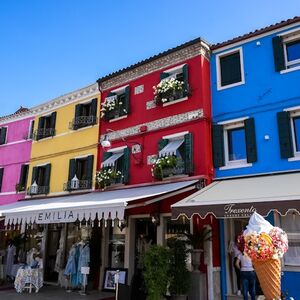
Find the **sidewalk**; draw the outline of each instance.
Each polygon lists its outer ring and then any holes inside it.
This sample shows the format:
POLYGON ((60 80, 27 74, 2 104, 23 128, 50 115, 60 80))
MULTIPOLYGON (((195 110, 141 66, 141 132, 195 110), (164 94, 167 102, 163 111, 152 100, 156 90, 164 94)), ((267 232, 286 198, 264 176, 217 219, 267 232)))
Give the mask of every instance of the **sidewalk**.
POLYGON ((51 286, 45 286, 37 293, 34 292, 30 294, 27 292, 19 294, 13 289, 4 290, 0 290, 0 299, 7 300, 5 299, 14 300, 20 299, 25 300, 29 299, 44 300, 54 299, 57 300, 80 300, 84 299, 91 300, 113 300, 116 294, 111 293, 93 290, 91 291, 87 291, 87 295, 83 296, 79 295, 78 291, 67 293, 63 288, 51 286))

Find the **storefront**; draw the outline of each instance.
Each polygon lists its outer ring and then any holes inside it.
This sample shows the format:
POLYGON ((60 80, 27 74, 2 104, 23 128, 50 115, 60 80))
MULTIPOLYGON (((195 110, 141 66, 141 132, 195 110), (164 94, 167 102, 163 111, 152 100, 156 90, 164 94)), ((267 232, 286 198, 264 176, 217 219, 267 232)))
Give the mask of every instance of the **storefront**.
POLYGON ((281 227, 288 233, 289 241, 289 249, 283 260, 282 268, 283 272, 282 281, 282 291, 288 291, 289 295, 296 299, 300 297, 299 291, 297 291, 295 282, 299 281, 300 275, 300 263, 299 259, 300 247, 300 237, 299 233, 300 225, 300 191, 299 187, 300 177, 300 173, 291 173, 287 174, 270 175, 221 180, 217 180, 208 186, 172 206, 172 218, 176 219, 181 215, 191 218, 194 214, 203 218, 210 216, 215 219, 219 219, 219 230, 221 242, 221 246, 219 255, 221 259, 221 271, 220 275, 221 279, 222 299, 229 295, 235 294, 237 290, 237 284, 232 262, 233 258, 230 254, 230 246, 235 240, 235 236, 243 231, 248 222, 249 217, 255 211, 267 218, 273 225, 281 227))
MULTIPOLYGON (((88 243, 90 256, 88 283, 90 288, 101 289, 110 269, 125 269, 128 280, 129 284, 135 270, 138 266, 140 257, 150 244, 163 243, 167 235, 174 234, 179 230, 184 230, 181 225, 173 228, 170 224, 171 215, 170 210, 170 205, 196 191, 199 184, 199 179, 173 183, 165 183, 154 185, 100 192, 96 192, 79 195, 24 201, 1 207, 0 216, 5 217, 5 234, 15 233, 16 229, 27 238, 24 248, 26 258, 33 248, 38 248, 43 258, 44 272, 44 279, 49 283, 65 286, 71 285, 68 277, 64 276, 68 261, 74 245, 82 245, 88 243)), ((27 259, 20 259, 24 263, 27 259)))

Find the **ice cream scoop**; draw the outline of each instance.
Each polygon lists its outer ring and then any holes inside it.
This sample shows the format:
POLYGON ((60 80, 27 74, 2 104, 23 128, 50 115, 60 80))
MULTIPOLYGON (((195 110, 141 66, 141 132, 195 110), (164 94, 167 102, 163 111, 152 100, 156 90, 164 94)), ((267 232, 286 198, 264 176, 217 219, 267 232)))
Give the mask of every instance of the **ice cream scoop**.
POLYGON ((273 226, 259 214, 255 212, 254 212, 250 218, 247 226, 245 232, 244 230, 244 235, 247 235, 251 233, 255 232, 259 234, 263 232, 268 234, 273 227, 273 226))

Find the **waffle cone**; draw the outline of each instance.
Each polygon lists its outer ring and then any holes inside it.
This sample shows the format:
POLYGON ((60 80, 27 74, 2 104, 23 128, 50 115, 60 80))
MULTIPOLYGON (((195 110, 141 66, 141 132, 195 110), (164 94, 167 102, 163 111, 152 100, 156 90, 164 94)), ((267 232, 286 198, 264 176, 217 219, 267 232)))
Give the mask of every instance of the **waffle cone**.
POLYGON ((266 300, 280 299, 281 295, 281 263, 279 259, 271 259, 264 261, 253 261, 253 265, 258 278, 260 283, 261 288, 264 294, 266 300))

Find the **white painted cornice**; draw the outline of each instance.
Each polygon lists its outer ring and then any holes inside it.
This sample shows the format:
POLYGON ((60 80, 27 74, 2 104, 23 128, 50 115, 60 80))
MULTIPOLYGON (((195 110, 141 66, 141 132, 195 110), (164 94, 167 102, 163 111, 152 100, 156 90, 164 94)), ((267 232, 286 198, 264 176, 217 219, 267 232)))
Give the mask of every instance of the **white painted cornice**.
POLYGON ((12 122, 18 121, 32 117, 34 116, 30 110, 22 113, 14 114, 13 114, 1 117, 0 118, 0 126, 5 125, 12 122))

